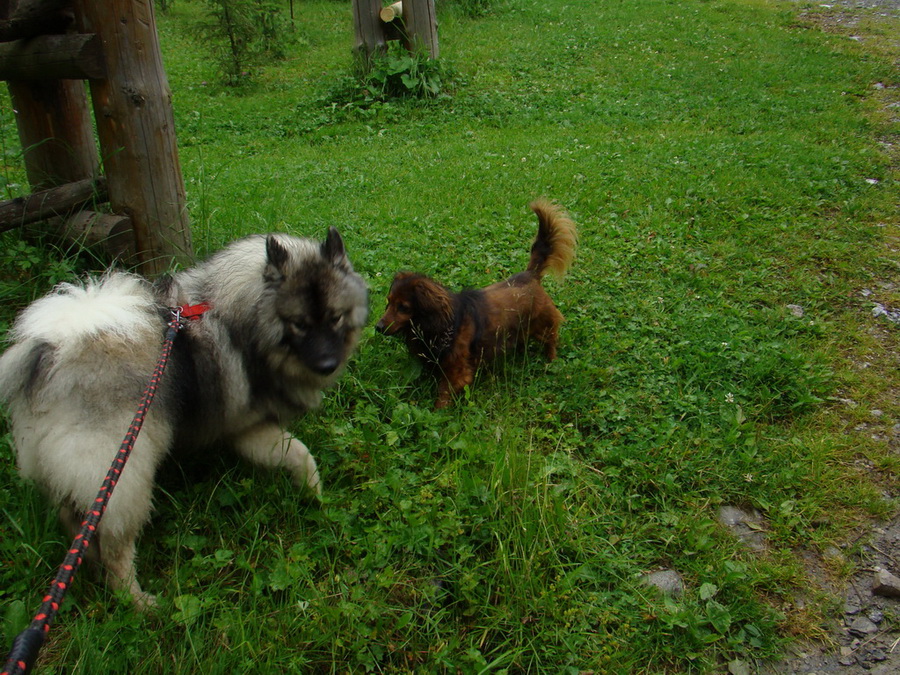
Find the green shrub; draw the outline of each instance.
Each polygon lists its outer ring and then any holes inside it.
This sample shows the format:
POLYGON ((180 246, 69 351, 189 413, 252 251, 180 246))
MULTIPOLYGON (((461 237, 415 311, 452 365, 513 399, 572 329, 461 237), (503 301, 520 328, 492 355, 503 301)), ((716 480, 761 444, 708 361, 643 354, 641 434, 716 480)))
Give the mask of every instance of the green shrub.
POLYGON ((399 41, 390 41, 385 51, 374 56, 365 71, 360 74, 360 83, 363 90, 376 100, 385 100, 410 97, 427 99, 437 97, 441 92, 444 69, 439 59, 431 59, 428 55, 421 52, 408 52, 399 41))

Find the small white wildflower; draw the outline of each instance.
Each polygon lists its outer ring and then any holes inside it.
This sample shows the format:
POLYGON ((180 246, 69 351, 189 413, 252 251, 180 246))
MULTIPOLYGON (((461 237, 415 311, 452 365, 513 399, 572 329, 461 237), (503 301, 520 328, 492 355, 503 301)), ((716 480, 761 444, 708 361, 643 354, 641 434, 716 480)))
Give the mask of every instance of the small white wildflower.
POLYGON ((734 397, 733 393, 727 393, 725 397, 726 404, 727 403, 734 403, 734 397))
POLYGON ((723 349, 727 349, 729 347, 729 343, 727 342, 721 342, 720 345, 723 349))
POLYGON ((754 481, 754 477, 752 473, 748 473, 743 476, 744 481, 749 483, 754 481))

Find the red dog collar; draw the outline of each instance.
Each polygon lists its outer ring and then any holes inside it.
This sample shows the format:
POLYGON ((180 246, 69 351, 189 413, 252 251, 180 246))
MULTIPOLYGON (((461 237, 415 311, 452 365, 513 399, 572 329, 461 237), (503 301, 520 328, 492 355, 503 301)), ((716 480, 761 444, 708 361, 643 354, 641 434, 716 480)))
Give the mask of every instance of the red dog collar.
POLYGON ((185 319, 195 320, 200 318, 203 314, 211 309, 211 305, 204 302, 194 305, 186 305, 175 308, 175 310, 179 316, 185 319))

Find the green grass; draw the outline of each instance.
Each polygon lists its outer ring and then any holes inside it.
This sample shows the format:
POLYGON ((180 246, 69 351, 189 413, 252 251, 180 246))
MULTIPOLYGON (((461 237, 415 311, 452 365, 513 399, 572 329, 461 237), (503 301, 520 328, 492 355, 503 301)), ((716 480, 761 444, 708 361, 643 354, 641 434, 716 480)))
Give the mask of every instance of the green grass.
MULTIPOLYGON (((885 430, 897 422, 895 370, 852 367, 879 349, 869 332, 871 304, 859 292, 898 275, 886 244, 897 235, 895 171, 876 140, 898 132, 874 112, 873 83, 897 84, 889 57, 800 22, 793 4, 712 0, 595 2, 508 0, 476 19, 439 2, 444 95, 432 101, 363 102, 347 95, 352 31, 347 3, 308 0, 298 16, 293 51, 239 90, 219 85, 213 63, 190 31, 201 5, 179 1, 159 22, 196 245, 201 255, 249 232, 280 230, 321 238, 330 224, 340 228, 355 266, 370 282, 373 318, 377 318, 395 270, 428 272, 453 287, 484 285, 523 268, 536 225, 526 203, 543 194, 568 208, 581 229, 579 255, 567 281, 547 285, 565 317, 559 360, 547 365, 535 349, 487 369, 455 408, 432 411, 435 387, 399 345, 368 328, 346 375, 318 412, 295 425, 320 462, 326 489, 321 507, 301 503, 286 476, 270 476, 226 458, 205 469, 165 467, 155 521, 141 541, 139 566, 144 587, 161 595, 159 611, 140 617, 85 575, 76 582, 42 655, 44 672, 544 672, 710 672, 737 658, 748 662, 777 654, 793 633, 817 634, 822 615, 792 603, 804 574, 796 549, 823 550, 860 522, 894 508, 881 494, 898 470, 885 442, 848 432, 878 406, 885 430), (767 516, 769 550, 763 556, 746 552, 715 520, 723 504, 754 506, 767 516), (680 571, 689 587, 681 599, 663 599, 640 583, 643 573, 664 567, 680 571)), ((66 546, 35 490, 17 478, 8 436, 3 439, 0 593, 6 641, 26 624, 66 546)), ((3 319, 70 269, 66 264, 40 268, 40 254, 7 235, 3 243, 22 247, 2 258, 3 319)), ((5 182, 21 185, 11 119, 3 118, 5 182)))

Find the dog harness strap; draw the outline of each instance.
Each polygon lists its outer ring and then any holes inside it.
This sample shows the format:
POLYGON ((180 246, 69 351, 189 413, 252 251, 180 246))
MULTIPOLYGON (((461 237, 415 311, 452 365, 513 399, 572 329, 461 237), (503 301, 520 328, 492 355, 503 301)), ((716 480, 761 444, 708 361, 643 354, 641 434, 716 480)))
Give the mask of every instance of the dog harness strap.
POLYGON ((117 482, 134 445, 169 359, 177 332, 184 324, 183 318, 196 319, 210 308, 207 304, 174 309, 168 324, 161 355, 146 387, 135 415, 96 498, 94 504, 87 511, 79 533, 75 538, 52 584, 30 626, 15 639, 1 675, 26 673, 34 662, 43 641, 57 612, 95 532, 117 482))

